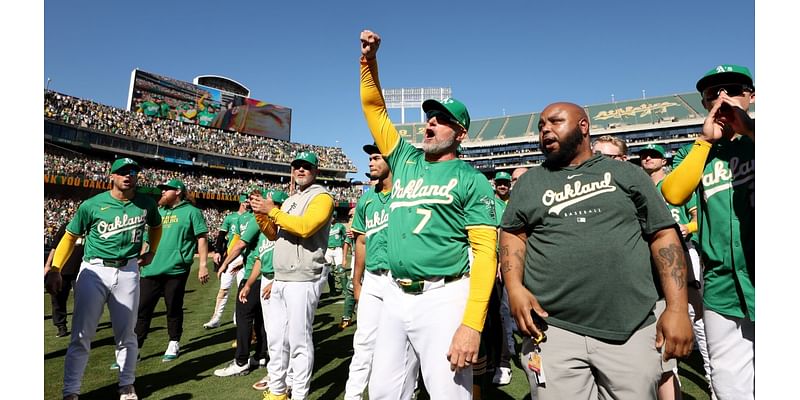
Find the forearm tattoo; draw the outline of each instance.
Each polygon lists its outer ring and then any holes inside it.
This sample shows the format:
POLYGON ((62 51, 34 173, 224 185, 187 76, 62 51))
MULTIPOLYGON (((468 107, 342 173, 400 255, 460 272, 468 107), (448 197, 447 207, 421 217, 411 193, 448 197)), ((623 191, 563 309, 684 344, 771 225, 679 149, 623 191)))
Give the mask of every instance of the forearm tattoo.
POLYGON ((686 285, 687 275, 686 277, 687 266, 682 247, 676 244, 670 244, 669 246, 658 249, 655 261, 660 275, 663 280, 668 278, 672 279, 678 289, 683 289, 686 285))

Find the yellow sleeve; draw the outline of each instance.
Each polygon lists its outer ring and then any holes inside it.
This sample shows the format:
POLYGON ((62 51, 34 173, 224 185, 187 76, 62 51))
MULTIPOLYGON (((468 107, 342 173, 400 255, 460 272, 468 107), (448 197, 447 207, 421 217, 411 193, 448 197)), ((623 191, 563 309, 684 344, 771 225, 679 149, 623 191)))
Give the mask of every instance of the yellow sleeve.
POLYGON ((396 148, 399 143, 400 137, 396 129, 389 118, 384 99, 382 95, 378 78, 378 70, 376 58, 368 61, 362 57, 361 62, 360 92, 362 107, 368 126, 378 148, 383 155, 388 155, 396 148))
POLYGON ((51 265, 51 270, 59 271, 64 265, 71 255, 74 249, 75 244, 79 236, 73 234, 68 231, 66 231, 56 248, 51 265))
POLYGON ((667 202, 673 205, 682 205, 689 201, 695 189, 700 182, 706 160, 711 148, 711 144, 706 141, 698 139, 693 145, 690 151, 680 165, 676 168, 664 179, 664 183, 661 188, 662 194, 667 202))
POLYGON ((226 251, 227 254, 230 254, 232 249, 236 243, 240 240, 240 236, 238 233, 234 233, 234 235, 226 251))
POLYGON ((277 239, 277 227, 273 221, 266 215, 260 214, 255 214, 255 219, 261 231, 269 240, 274 241, 277 239))
POLYGON ((487 315, 488 304, 497 271, 497 255, 496 251, 497 239, 497 230, 490 227, 468 229, 469 239, 474 258, 470 274, 470 288, 462 324, 481 332, 487 315))
POLYGON ((328 194, 314 196, 303 215, 290 215, 276 207, 268 213, 268 216, 282 229, 302 238, 309 238, 327 223, 331 218, 334 204, 332 196, 328 194))
POLYGON ((155 254, 161 239, 162 233, 162 225, 160 224, 155 227, 149 227, 148 235, 149 239, 150 246, 148 251, 155 254))
POLYGON ((697 220, 694 220, 686 224, 688 232, 690 233, 694 233, 697 232, 698 228, 698 225, 697 220))

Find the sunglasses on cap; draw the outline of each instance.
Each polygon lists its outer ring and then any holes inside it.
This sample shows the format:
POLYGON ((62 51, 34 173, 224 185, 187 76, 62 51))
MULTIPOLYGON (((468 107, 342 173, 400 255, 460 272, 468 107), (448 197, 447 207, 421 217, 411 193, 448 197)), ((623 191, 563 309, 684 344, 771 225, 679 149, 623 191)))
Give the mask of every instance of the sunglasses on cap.
POLYGON ((312 163, 304 162, 297 162, 292 165, 295 169, 297 169, 312 170, 315 168, 312 163))
POLYGON ((459 122, 455 120, 449 115, 439 110, 431 110, 425 114, 426 116, 426 121, 428 121, 432 118, 436 117, 437 123, 440 124, 455 125, 462 126, 459 122))
POLYGON ((703 92, 703 97, 706 102, 710 103, 719 98, 720 94, 724 91, 726 92, 728 96, 733 97, 741 96, 745 91, 750 92, 753 90, 746 85, 738 84, 721 84, 706 88, 703 92))

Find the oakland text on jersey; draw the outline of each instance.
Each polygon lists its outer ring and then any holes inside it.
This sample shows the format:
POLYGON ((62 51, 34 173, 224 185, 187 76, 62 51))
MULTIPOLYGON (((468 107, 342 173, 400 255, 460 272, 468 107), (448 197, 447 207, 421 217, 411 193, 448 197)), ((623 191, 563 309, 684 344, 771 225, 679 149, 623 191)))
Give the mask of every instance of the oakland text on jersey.
POLYGON ((717 193, 748 182, 754 178, 754 159, 742 164, 738 157, 732 157, 728 163, 731 168, 727 168, 724 161, 718 160, 713 164, 713 171, 702 176, 702 183, 705 189, 705 198, 708 199, 717 193), (721 182, 725 183, 715 186, 721 182))
POLYGON ((424 185, 424 177, 419 179, 411 180, 406 187, 403 187, 399 179, 393 184, 392 193, 392 202, 390 206, 391 210, 401 207, 409 207, 421 204, 450 204, 454 201, 451 192, 458 183, 458 179, 454 178, 450 180, 448 184, 443 186, 437 185, 424 185), (411 201, 397 201, 397 199, 416 199, 420 197, 428 197, 423 199, 411 201))
POLYGON ((146 210, 142 210, 142 215, 134 217, 129 217, 124 213, 122 217, 116 216, 113 223, 109 223, 105 221, 100 221, 97 226, 98 233, 100 233, 100 237, 104 239, 108 238, 116 234, 130 230, 140 228, 144 226, 146 220, 147 212, 146 210))
POLYGON ((606 172, 601 180, 584 185, 580 180, 564 185, 564 190, 559 192, 549 189, 542 196, 543 205, 550 206, 557 202, 557 205, 551 208, 547 213, 554 214, 559 214, 561 210, 571 205, 579 203, 585 200, 603 193, 613 192, 617 188, 611 185, 611 180, 612 176, 610 172, 606 172))
POLYGON ((372 218, 365 218, 365 222, 367 230, 365 234, 367 238, 368 237, 384 229, 388 226, 388 222, 389 216, 386 212, 384 208, 379 211, 381 212, 375 211, 372 218))
POLYGON ((274 248, 275 243, 274 241, 266 240, 262 240, 261 246, 259 246, 258 250, 259 258, 263 256, 265 254, 273 250, 274 248))

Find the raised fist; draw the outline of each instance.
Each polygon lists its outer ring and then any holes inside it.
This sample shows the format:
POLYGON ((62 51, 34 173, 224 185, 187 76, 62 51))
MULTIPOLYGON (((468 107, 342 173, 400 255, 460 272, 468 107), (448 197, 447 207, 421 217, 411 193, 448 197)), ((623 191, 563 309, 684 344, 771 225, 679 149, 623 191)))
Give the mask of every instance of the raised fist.
POLYGON ((373 32, 368 30, 363 30, 360 35, 361 47, 361 52, 363 57, 368 60, 375 59, 377 51, 380 45, 381 39, 379 35, 373 32))

